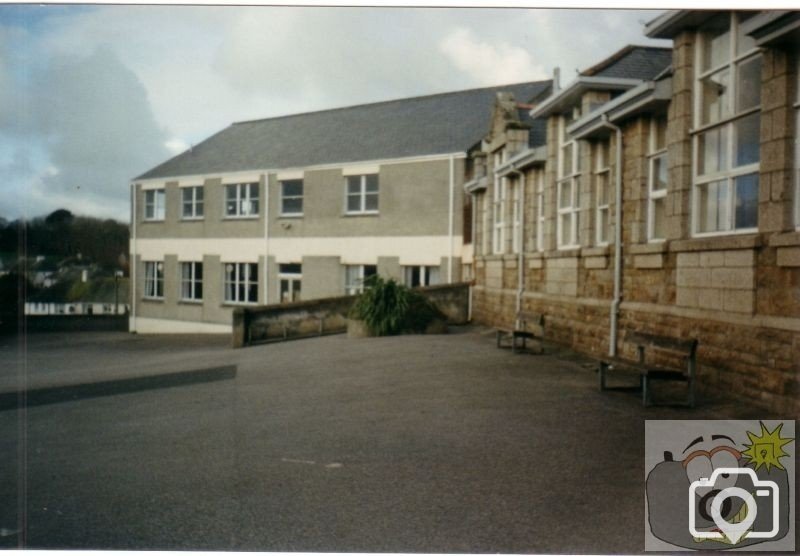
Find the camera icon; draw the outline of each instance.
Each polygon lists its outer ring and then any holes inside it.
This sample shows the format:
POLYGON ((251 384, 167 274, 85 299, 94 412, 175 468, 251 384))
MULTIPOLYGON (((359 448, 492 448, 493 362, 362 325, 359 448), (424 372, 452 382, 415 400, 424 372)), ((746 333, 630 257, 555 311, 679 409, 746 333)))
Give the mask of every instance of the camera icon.
POLYGON ((735 545, 745 534, 748 539, 768 539, 776 537, 780 529, 779 510, 779 489, 777 483, 769 480, 760 480, 753 469, 744 467, 726 468, 716 468, 709 478, 701 478, 691 483, 689 490, 689 528, 691 535, 698 539, 722 540, 726 538, 735 545), (710 495, 710 516, 718 530, 698 530, 697 525, 697 515, 696 498, 703 492, 707 493, 701 500, 706 500, 710 495), (721 477, 727 479, 736 475, 746 475, 751 479, 755 495, 740 487, 732 486, 718 490, 714 489, 721 477), (758 514, 759 501, 763 509, 771 509, 771 529, 767 531, 754 531, 750 530, 758 514), (727 514, 726 508, 730 508, 732 498, 741 499, 747 513, 737 522, 728 522, 722 514, 727 514))

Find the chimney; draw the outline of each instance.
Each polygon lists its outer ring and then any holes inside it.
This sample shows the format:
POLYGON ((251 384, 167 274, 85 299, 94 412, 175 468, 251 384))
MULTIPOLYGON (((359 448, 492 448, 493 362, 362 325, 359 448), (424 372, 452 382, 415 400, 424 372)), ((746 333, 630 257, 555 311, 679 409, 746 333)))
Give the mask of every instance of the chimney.
POLYGON ((553 93, 559 92, 561 88, 560 81, 560 67, 554 67, 553 72, 553 86, 552 84, 553 93))

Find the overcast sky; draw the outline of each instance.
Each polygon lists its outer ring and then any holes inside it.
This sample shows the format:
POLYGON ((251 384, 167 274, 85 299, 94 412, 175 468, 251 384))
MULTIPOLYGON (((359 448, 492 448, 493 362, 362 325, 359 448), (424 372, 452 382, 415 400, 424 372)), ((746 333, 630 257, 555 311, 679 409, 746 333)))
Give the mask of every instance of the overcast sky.
POLYGON ((659 11, 504 9, 438 9, 138 6, 0 6, 0 217, 40 216, 62 206, 76 213, 128 220, 130 179, 236 121, 447 91, 549 78, 555 65, 562 68, 562 85, 576 74, 627 44, 669 44, 644 38, 643 23, 658 15, 659 11))

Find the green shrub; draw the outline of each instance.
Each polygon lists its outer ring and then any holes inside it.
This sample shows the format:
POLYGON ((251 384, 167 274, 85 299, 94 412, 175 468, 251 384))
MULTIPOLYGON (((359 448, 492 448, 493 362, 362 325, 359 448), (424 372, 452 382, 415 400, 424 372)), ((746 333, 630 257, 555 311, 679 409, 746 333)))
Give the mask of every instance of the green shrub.
POLYGON ((363 320, 370 333, 378 336, 393 335, 409 332, 423 332, 434 318, 444 318, 440 311, 420 293, 398 283, 393 279, 385 280, 377 275, 373 275, 364 280, 365 289, 356 300, 350 312, 350 317, 356 319, 363 320))

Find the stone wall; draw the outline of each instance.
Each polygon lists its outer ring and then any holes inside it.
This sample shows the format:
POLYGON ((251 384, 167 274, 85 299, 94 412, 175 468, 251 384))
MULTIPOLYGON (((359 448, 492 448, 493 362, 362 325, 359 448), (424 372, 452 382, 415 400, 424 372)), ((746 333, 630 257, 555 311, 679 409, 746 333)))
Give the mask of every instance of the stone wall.
MULTIPOLYGON (((347 315, 358 296, 340 296, 327 298, 255 307, 240 307, 233 312, 233 329, 232 346, 238 348, 257 343, 287 340, 341 333, 347 331, 347 315)), ((449 324, 465 324, 469 319, 469 283, 458 283, 425 287, 418 290, 446 316, 449 324)))
MULTIPOLYGON (((768 407, 772 412, 796 415, 800 410, 800 235, 793 219, 795 117, 797 52, 766 49, 763 57, 759 210, 758 232, 702 237, 692 237, 692 144, 695 35, 689 31, 674 38, 672 96, 667 115, 668 190, 665 207, 666 241, 647 243, 648 143, 650 119, 659 115, 644 113, 623 122, 622 289, 617 352, 634 356, 623 340, 627 330, 698 339, 698 381, 701 394, 730 397, 768 407)), ((558 251, 555 244, 556 146, 557 117, 548 118, 548 151, 544 198, 546 219, 544 252, 535 252, 535 242, 527 243, 523 259, 524 287, 521 297, 522 309, 545 313, 546 338, 599 358, 609 351, 614 255, 614 246, 596 246, 593 226, 582 226, 581 248, 558 251)), ((474 320, 492 326, 513 326, 519 293, 516 254, 475 258, 474 320)), ((582 222, 591 222, 595 207, 590 182, 582 176, 582 222)), ((526 192, 526 234, 535 230, 536 200, 526 192)), ((476 230, 478 242, 492 224, 488 218, 476 230)), ((589 140, 581 147, 584 153, 596 151, 589 140)), ((594 159, 584 160, 584 169, 594 168, 594 159)), ((662 364, 677 364, 663 354, 662 364)))

